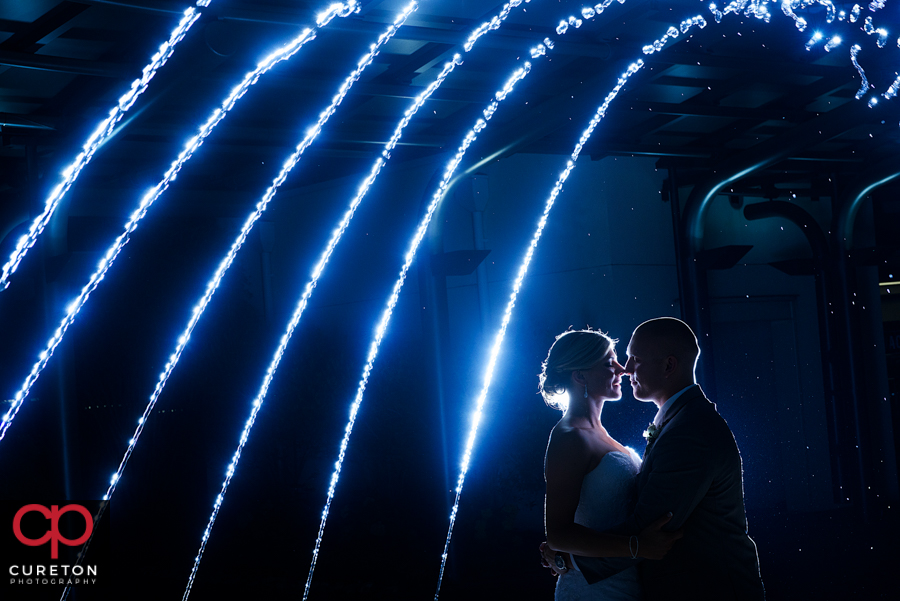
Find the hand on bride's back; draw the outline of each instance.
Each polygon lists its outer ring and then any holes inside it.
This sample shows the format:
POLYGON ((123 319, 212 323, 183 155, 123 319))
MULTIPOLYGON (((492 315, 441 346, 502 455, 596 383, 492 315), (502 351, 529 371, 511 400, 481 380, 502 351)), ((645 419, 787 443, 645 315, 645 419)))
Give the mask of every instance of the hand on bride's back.
POLYGON ((638 544, 637 555, 644 558, 657 560, 662 559, 675 543, 679 539, 683 536, 683 529, 671 532, 662 530, 662 527, 672 519, 672 514, 670 513, 659 518, 644 529, 638 536, 638 544))

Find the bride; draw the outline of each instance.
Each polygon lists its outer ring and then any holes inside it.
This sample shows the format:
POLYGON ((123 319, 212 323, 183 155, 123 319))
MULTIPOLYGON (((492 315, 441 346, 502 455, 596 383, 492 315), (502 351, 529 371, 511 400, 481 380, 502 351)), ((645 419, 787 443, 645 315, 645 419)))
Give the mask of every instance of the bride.
POLYGON ((565 414, 551 432, 545 459, 546 498, 545 517, 546 546, 541 546, 544 560, 559 576, 556 591, 556 600, 594 599, 630 601, 642 599, 636 566, 589 586, 576 566, 572 566, 568 554, 592 557, 619 557, 660 559, 681 535, 659 530, 670 518, 665 515, 639 534, 630 536, 604 533, 623 523, 631 512, 636 498, 635 479, 640 469, 641 459, 632 449, 624 446, 611 437, 601 422, 602 407, 607 402, 621 399, 621 377, 626 372, 617 359, 614 340, 601 332, 588 329, 565 332, 555 339, 539 377, 541 393, 549 406, 563 410, 565 414))

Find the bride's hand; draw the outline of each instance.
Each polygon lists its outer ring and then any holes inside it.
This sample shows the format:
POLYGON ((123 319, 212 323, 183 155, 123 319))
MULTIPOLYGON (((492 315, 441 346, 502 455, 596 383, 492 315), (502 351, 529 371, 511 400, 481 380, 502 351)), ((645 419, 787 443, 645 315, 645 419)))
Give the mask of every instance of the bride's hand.
POLYGON ((671 548, 677 540, 683 536, 683 529, 674 532, 662 531, 662 527, 672 519, 672 514, 668 513, 649 525, 638 535, 636 543, 637 548, 634 551, 637 555, 644 558, 657 560, 662 559, 671 548))
POLYGON ((542 567, 549 568, 554 576, 558 576, 566 572, 570 569, 570 561, 568 553, 561 553, 565 560, 566 566, 564 571, 560 571, 556 565, 555 558, 558 552, 550 548, 546 542, 542 542, 540 546, 541 560, 542 567))

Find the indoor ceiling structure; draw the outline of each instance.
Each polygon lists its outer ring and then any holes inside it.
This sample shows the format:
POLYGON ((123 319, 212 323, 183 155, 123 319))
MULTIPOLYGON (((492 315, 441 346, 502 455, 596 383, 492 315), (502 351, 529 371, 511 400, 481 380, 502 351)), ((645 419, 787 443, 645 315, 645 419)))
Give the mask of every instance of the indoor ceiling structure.
MULTIPOLYGON (((801 33, 790 18, 776 13, 769 22, 746 15, 726 14, 718 25, 705 2, 630 0, 557 36, 557 24, 582 8, 575 3, 533 1, 514 11, 498 30, 486 35, 470 54, 461 45, 479 24, 496 14, 502 2, 423 2, 356 84, 338 112, 337 120, 305 159, 316 164, 290 186, 325 180, 362 168, 389 138, 405 104, 423 90, 454 53, 463 53, 465 63, 406 130, 400 143, 403 158, 426 156, 452 148, 492 94, 543 39, 559 38, 546 57, 533 60, 535 72, 490 131, 498 156, 532 152, 568 154, 595 109, 628 64, 642 58, 646 68, 630 81, 583 152, 595 159, 610 155, 660 156, 660 166, 683 170, 678 184, 689 185, 722 161, 773 140, 794 141, 786 157, 737 185, 735 193, 787 198, 796 193, 817 197, 832 194, 835 174, 842 181, 890 155, 900 137, 895 106, 867 108, 865 100, 886 90, 893 80, 897 51, 895 39, 879 51, 861 26, 868 11, 852 25, 849 16, 834 19, 825 35, 860 35, 865 46, 859 57, 874 92, 862 101, 854 101, 861 79, 849 56, 850 41, 827 53, 824 41, 806 48, 813 29, 801 33), (665 50, 645 56, 641 49, 697 13, 710 23, 668 42, 665 50), (822 120, 827 131, 798 143, 795 128, 822 120)), ((26 220, 55 174, 62 170, 179 19, 185 4, 169 0, 25 0, 4 2, 0 14, 0 110, 3 168, 0 184, 0 239, 26 220)), ((90 202, 107 203, 169 161, 232 86, 263 56, 315 22, 315 2, 216 0, 202 10, 200 20, 115 132, 115 152, 102 148, 81 185, 95 188, 90 202)), ((190 172, 195 210, 226 211, 233 194, 256 193, 256 165, 285 156, 358 59, 406 3, 391 0, 364 2, 358 14, 333 20, 290 64, 278 66, 262 83, 266 90, 256 94, 210 138, 204 163, 190 172)), ((806 9, 825 24, 826 6, 806 9)))

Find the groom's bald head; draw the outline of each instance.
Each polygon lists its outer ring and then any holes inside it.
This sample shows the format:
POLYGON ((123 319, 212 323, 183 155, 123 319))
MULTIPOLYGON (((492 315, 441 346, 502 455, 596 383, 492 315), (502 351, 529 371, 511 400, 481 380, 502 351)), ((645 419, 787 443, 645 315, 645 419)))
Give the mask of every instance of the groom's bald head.
POLYGON ((678 391, 695 383, 694 370, 700 353, 696 337, 688 325, 682 321, 674 318, 663 317, 644 322, 636 328, 628 345, 629 360, 625 367, 630 374, 635 397, 641 400, 652 400, 658 403, 662 402, 678 391))
POLYGON ((679 319, 667 317, 662 317, 646 321, 639 325, 633 333, 632 340, 638 339, 647 342, 653 349, 655 354, 663 356, 674 356, 682 365, 689 368, 689 373, 693 373, 700 351, 696 337, 688 325, 679 319))

